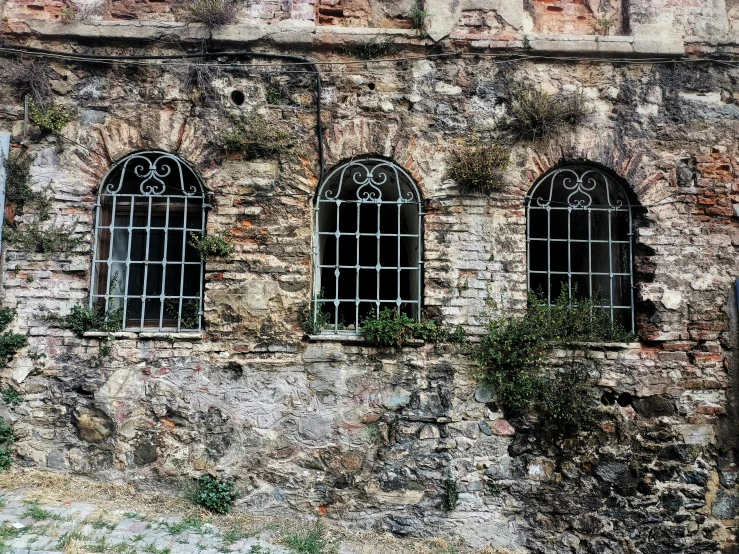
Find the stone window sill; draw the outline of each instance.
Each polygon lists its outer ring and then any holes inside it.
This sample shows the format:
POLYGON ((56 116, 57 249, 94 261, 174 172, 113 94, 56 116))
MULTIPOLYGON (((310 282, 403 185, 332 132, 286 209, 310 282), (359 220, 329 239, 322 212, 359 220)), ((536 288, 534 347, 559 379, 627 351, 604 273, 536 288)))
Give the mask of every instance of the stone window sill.
POLYGON ((641 342, 570 342, 559 346, 566 348, 576 348, 586 350, 602 349, 605 350, 618 350, 641 349, 641 342))
POLYGON ((203 332, 114 332, 91 331, 83 333, 83 337, 90 338, 138 339, 163 340, 188 341, 195 341, 203 339, 203 332))
MULTIPOLYGON (((375 346, 369 343, 364 335, 350 334, 338 334, 334 333, 332 334, 327 333, 323 334, 313 334, 307 335, 308 340, 314 342, 339 342, 348 343, 363 344, 375 346)), ((426 342, 422 339, 408 339, 402 346, 418 347, 423 346, 426 342)))

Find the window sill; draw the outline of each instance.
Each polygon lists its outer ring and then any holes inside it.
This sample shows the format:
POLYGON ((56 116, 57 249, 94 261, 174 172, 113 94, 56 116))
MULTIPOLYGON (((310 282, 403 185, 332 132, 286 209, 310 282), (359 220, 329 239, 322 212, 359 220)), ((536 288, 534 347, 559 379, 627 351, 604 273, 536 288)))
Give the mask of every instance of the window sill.
MULTIPOLYGON (((365 344, 369 346, 375 346, 374 344, 369 342, 364 335, 348 334, 309 334, 311 335, 306 335, 308 340, 312 342, 337 342, 361 344, 365 344)), ((424 346, 425 342, 423 339, 409 339, 404 342, 403 346, 416 347, 424 346)))
POLYGON ((641 343, 637 341, 635 342, 579 342, 574 341, 561 345, 564 348, 575 348, 587 350, 599 349, 606 350, 620 350, 641 349, 641 343))
POLYGON ((203 340, 203 332, 114 332, 89 331, 82 335, 86 338, 103 338, 126 339, 141 339, 186 341, 203 340))

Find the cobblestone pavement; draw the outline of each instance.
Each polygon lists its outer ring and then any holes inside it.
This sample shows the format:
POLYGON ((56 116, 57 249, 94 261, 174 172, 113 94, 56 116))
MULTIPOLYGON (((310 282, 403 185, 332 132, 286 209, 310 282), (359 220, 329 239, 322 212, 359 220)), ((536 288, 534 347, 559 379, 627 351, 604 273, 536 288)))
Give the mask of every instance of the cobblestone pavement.
POLYGON ((188 554, 226 552, 256 554, 288 554, 290 550, 275 544, 274 531, 264 531, 257 533, 244 532, 237 526, 224 530, 200 518, 154 518, 132 511, 101 511, 95 504, 68 502, 61 507, 46 505, 38 501, 21 499, 19 494, 7 493, 2 496, 0 512, 0 553, 26 554, 43 553, 68 554, 72 553, 169 554, 188 554))

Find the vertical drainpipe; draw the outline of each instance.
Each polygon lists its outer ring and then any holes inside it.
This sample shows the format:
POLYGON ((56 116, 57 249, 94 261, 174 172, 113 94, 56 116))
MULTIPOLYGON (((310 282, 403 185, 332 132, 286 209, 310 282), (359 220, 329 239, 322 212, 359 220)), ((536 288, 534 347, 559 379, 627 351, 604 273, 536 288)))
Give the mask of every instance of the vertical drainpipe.
MULTIPOLYGON (((10 133, 0 133, 0 162, 0 214, 2 217, 2 222, 0 222, 0 269, 4 266, 3 260, 5 251, 2 242, 2 233, 5 214, 6 179, 7 178, 6 163, 9 157, 10 137, 10 133)), ((2 283, 1 276, 0 277, 0 287, 2 283)))

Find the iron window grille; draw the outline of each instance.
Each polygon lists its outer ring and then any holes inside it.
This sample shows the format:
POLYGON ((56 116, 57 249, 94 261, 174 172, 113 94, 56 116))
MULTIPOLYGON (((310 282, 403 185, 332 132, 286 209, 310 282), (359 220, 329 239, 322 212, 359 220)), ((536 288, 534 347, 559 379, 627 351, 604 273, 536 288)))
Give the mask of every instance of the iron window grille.
POLYGON ((106 176, 101 187, 96 208, 95 242, 91 285, 90 308, 107 319, 116 316, 122 319, 122 329, 132 331, 180 331, 201 329, 203 284, 203 262, 198 252, 190 243, 192 236, 202 237, 205 229, 207 211, 206 192, 198 176, 183 160, 169 153, 158 151, 146 151, 132 154, 116 163, 106 176))
POLYGON ((410 175, 393 162, 374 158, 364 158, 350 161, 334 169, 319 188, 315 205, 316 219, 314 242, 314 276, 313 323, 324 323, 322 331, 359 334, 362 321, 369 317, 378 317, 380 312, 387 308, 398 310, 417 320, 421 317, 422 261, 422 214, 420 193, 410 175))
POLYGON ((626 191, 618 179, 595 167, 584 165, 571 165, 557 168, 543 176, 532 188, 527 199, 527 268, 529 289, 551 303, 565 291, 570 301, 575 297, 587 297, 595 299, 600 306, 610 312, 611 320, 634 332, 633 225, 632 216, 633 208, 626 191))

